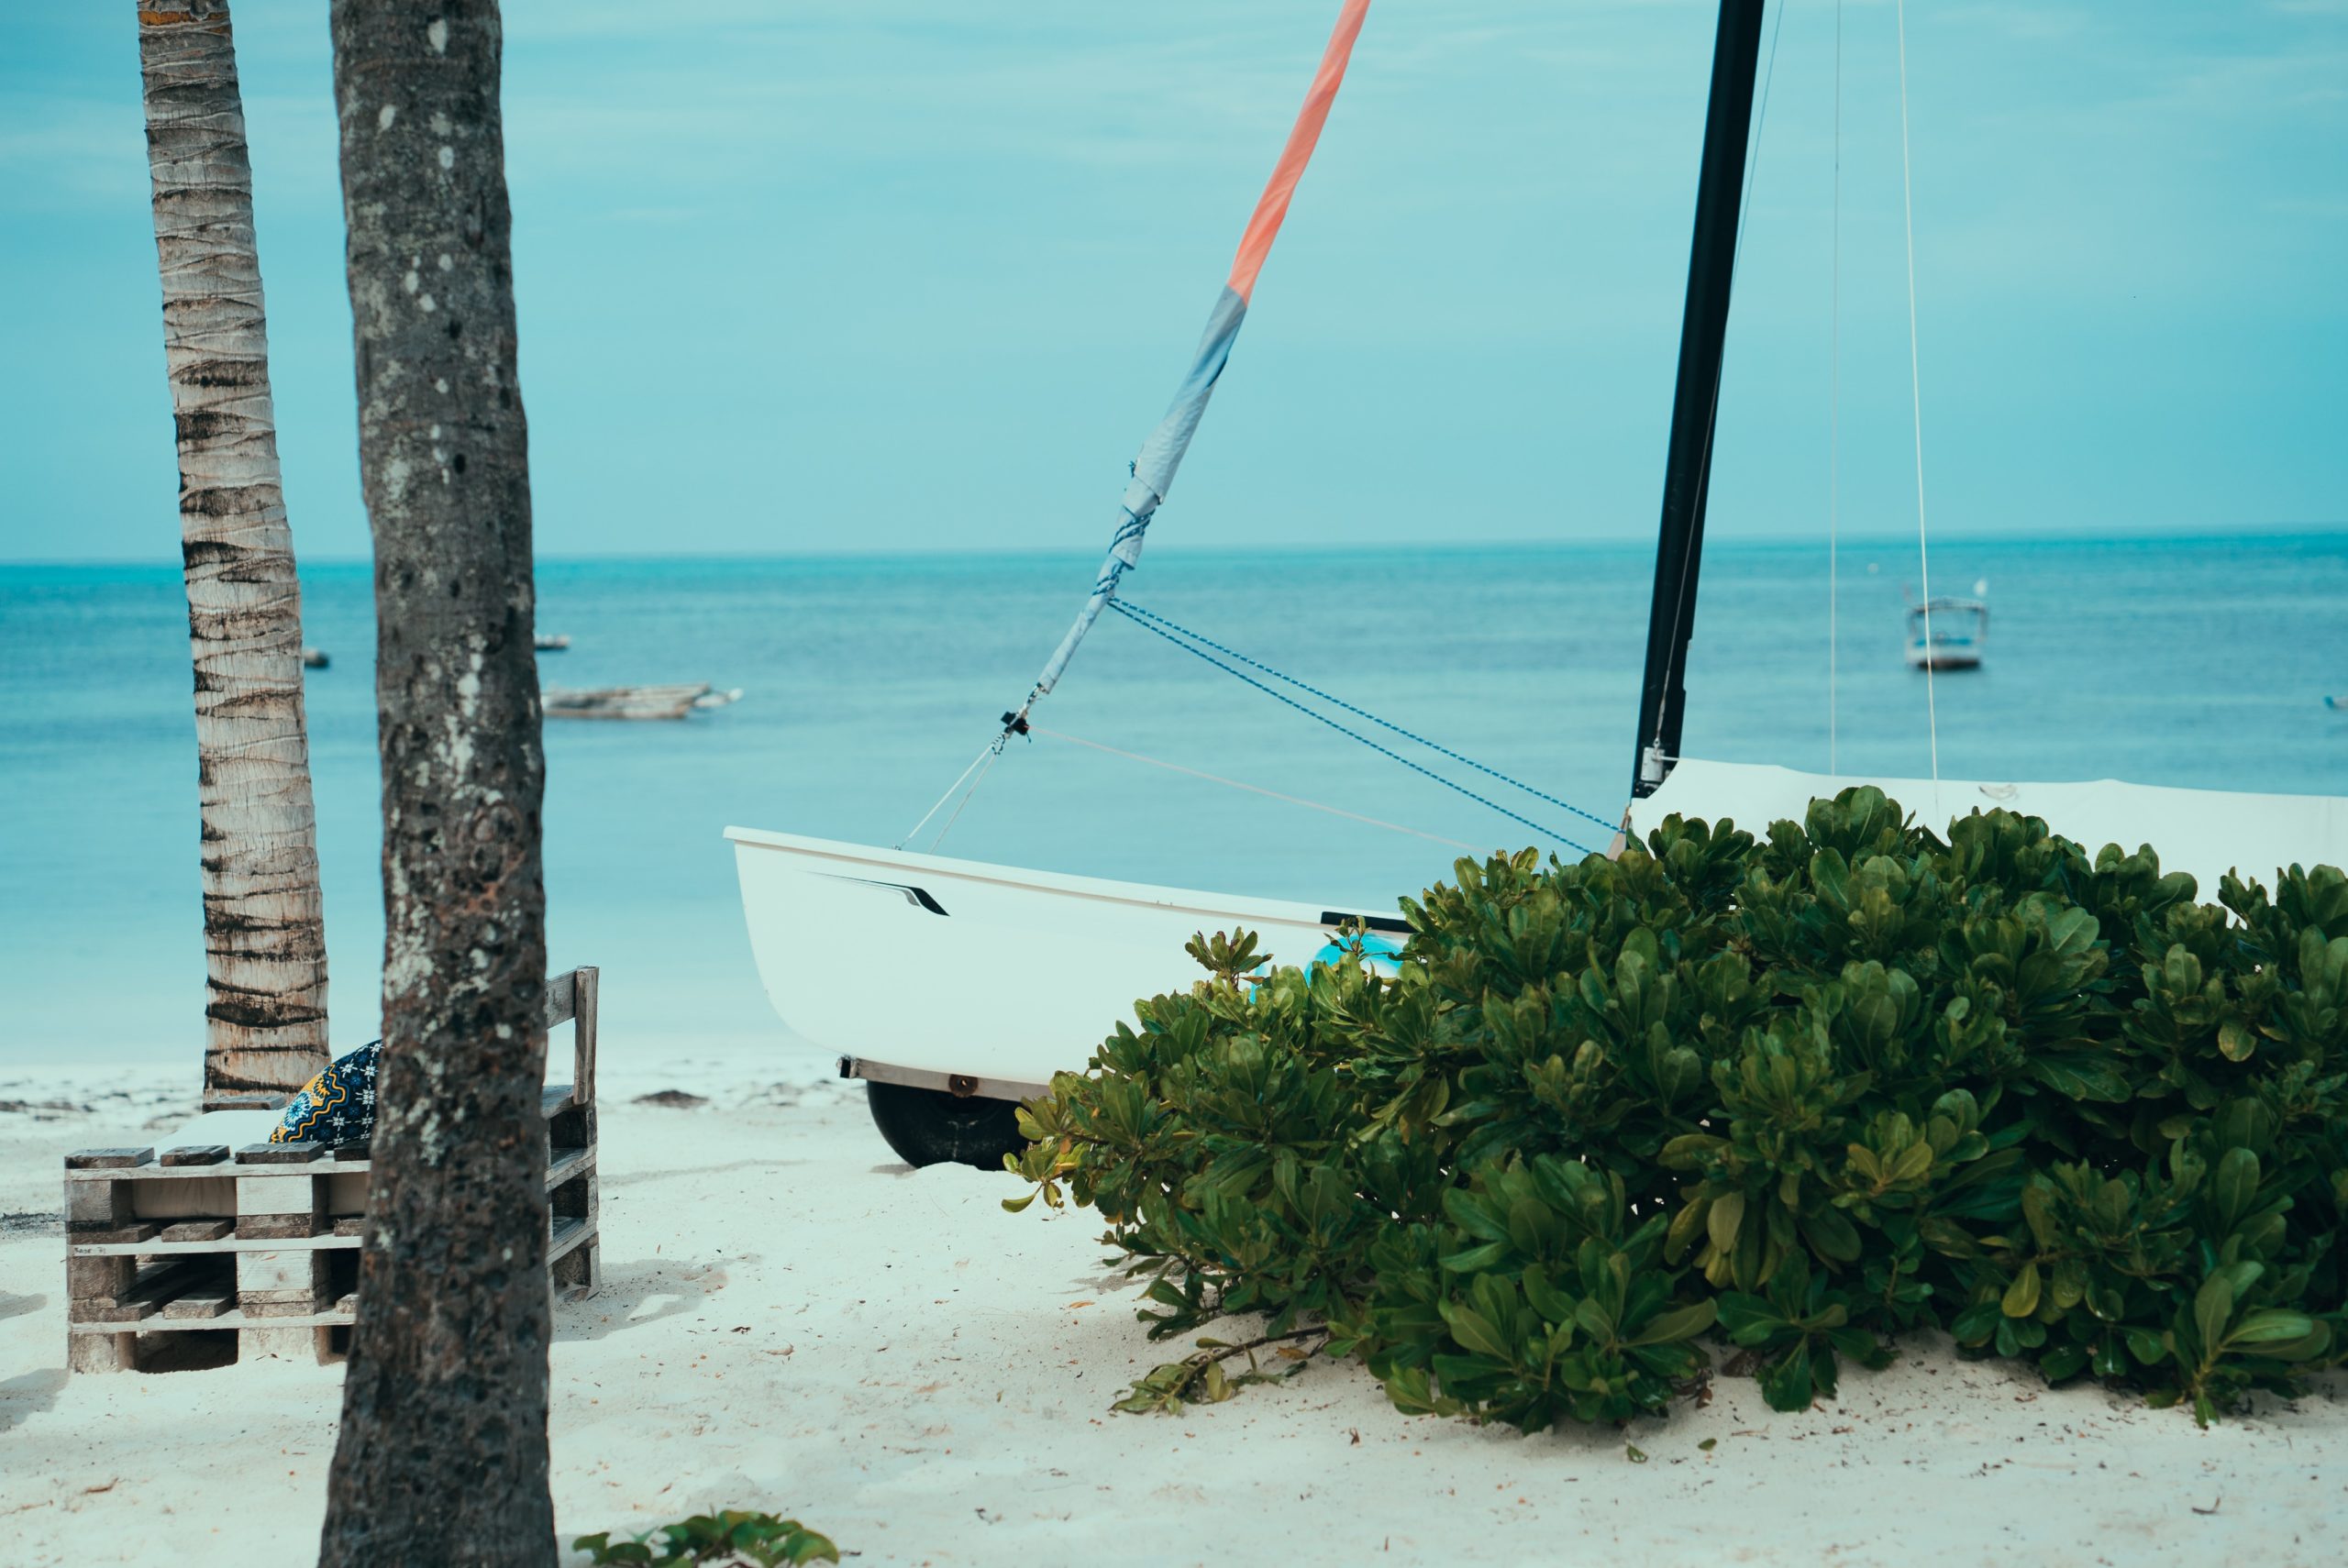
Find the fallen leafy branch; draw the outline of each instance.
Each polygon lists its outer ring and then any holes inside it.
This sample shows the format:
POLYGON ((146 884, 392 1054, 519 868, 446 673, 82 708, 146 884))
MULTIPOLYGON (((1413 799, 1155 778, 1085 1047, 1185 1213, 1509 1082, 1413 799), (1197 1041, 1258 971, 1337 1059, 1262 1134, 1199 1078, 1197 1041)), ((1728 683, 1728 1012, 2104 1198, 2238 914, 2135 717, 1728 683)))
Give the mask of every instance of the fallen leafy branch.
POLYGON ((1137 1381, 1128 1394, 1111 1408, 1121 1412, 1179 1414, 1188 1402, 1219 1403, 1251 1383, 1282 1380, 1292 1375, 1330 1341, 1330 1331, 1324 1326, 1260 1336, 1236 1344, 1202 1337, 1197 1351, 1177 1362, 1161 1364, 1137 1381), (1264 1374, 1253 1353, 1268 1346, 1290 1365, 1273 1374, 1264 1374), (1222 1363, 1243 1353, 1248 1357, 1249 1371, 1234 1378, 1224 1372, 1222 1363), (1293 1342, 1317 1340, 1309 1349, 1299 1349, 1293 1342))

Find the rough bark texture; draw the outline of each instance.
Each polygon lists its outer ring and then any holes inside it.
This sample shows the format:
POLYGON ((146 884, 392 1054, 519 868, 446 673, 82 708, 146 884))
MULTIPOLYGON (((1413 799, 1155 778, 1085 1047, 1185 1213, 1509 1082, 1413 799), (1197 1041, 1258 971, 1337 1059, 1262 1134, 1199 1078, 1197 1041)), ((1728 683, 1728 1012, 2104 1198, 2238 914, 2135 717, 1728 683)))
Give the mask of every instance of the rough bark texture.
POLYGON ((548 1296, 543 1083, 544 900, 539 847, 542 782, 526 428, 520 397, 499 99, 501 28, 494 0, 334 0, 331 21, 357 371, 362 485, 374 540, 386 916, 383 1052, 368 1234, 320 1562, 324 1564, 552 1564, 557 1557, 548 1478, 548 1296))
POLYGON ((327 1065, 327 977, 300 657, 300 596, 277 457, 248 157, 228 8, 224 0, 173 0, 170 7, 137 10, 168 370, 176 425, 184 564, 194 677, 207 986, 205 1105, 281 1102, 327 1065))

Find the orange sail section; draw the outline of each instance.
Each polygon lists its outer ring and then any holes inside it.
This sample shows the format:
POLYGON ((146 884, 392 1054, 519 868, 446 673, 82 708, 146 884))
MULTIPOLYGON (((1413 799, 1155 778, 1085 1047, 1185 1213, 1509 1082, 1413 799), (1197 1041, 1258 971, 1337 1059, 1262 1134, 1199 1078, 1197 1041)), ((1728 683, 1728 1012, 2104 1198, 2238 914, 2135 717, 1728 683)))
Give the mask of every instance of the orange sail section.
POLYGON ((1346 0, 1285 149, 1244 233, 1227 284, 1244 301, 1247 300, 1289 208, 1292 194, 1312 153, 1348 64, 1352 50, 1366 17, 1369 0, 1346 0))
POLYGON ((1164 415, 1134 460, 1131 480, 1121 501, 1121 519, 1091 594, 1019 709, 1005 714, 1004 736, 1016 732, 1036 701, 1052 690, 1077 648, 1114 596, 1123 573, 1137 566, 1146 529, 1171 484, 1226 362, 1248 307, 1247 299, 1284 218, 1298 182, 1322 132, 1370 0, 1346 0, 1301 112, 1246 229, 1226 286, 1218 296, 1189 371, 1164 415))

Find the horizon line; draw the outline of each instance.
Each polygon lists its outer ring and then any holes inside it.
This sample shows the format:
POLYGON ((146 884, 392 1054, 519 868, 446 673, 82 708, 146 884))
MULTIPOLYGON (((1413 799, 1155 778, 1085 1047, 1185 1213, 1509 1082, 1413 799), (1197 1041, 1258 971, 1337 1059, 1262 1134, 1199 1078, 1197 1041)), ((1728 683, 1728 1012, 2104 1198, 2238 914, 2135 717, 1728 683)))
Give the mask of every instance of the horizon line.
MULTIPOLYGON (((680 549, 534 554, 538 564, 575 564, 637 560, 765 561, 769 560, 891 561, 926 558, 960 560, 1093 556, 1093 546, 1012 545, 989 547, 923 548, 680 549)), ((2086 528, 2036 532, 1955 529, 1934 535, 1933 543, 2041 545, 2088 542, 2166 543, 2290 538, 2348 532, 2348 520, 2270 522, 2233 526, 2183 525, 2108 533, 2086 528)), ((1539 552, 1652 545, 1645 534, 1621 534, 1570 539, 1468 539, 1435 543, 1395 540, 1350 542, 1340 547, 1346 554, 1539 552)), ((1152 553, 1155 558, 1331 553, 1332 546, 1307 541, 1217 544, 1167 542, 1152 553)), ((0 558, 0 570, 82 568, 179 568, 181 559, 162 553, 140 556, 0 558)), ((1708 540, 1717 547, 1818 547, 1827 543, 1822 536, 1805 534, 1760 534, 1708 540)), ((1904 547, 1914 539, 1912 532, 1844 533, 1839 547, 1904 547)), ((296 568, 368 566, 371 554, 300 555, 296 568)))

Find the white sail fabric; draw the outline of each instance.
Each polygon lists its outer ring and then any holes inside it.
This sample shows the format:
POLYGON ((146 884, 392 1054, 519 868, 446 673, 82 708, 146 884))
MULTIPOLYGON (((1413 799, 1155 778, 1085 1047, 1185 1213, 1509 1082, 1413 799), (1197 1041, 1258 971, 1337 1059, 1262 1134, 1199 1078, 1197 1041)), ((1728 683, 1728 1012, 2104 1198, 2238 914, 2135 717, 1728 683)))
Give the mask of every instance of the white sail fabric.
POLYGON ((1711 821, 1726 817, 1756 834, 1780 818, 1800 822, 1810 801, 1854 786, 1872 785, 1938 831, 1955 817, 1999 807, 2044 819, 2054 830, 2094 851, 2110 843, 2129 851, 2150 844, 2165 870, 2187 870, 2196 878, 2202 900, 2214 900, 2221 878, 2227 870, 2273 888, 2278 867, 2348 865, 2348 798, 2227 792, 2133 784, 2110 779, 2070 782, 2016 782, 1816 775, 1778 767, 1684 758, 1655 794, 1632 803, 1631 826, 1642 835, 1673 813, 1711 821))

